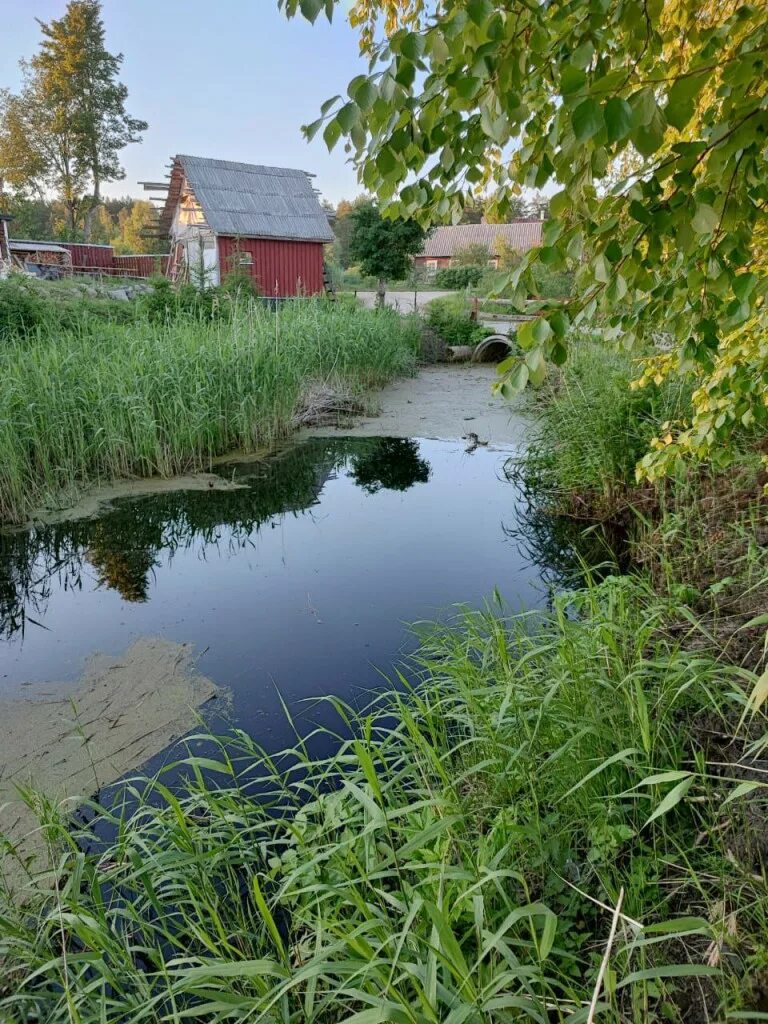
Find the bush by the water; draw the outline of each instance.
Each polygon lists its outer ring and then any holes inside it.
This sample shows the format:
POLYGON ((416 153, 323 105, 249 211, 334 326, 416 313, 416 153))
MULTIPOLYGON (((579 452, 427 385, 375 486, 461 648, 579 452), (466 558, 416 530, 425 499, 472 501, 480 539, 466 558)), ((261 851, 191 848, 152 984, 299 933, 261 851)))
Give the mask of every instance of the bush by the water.
POLYGON ((387 695, 367 718, 345 711, 355 735, 330 758, 313 761, 303 745, 272 760, 241 734, 205 756, 191 755, 175 795, 159 780, 130 788, 131 815, 96 807, 94 827, 116 835, 108 847, 93 844, 90 827, 67 828, 44 801, 40 805, 49 850, 50 871, 0 906, 1 1014, 9 1023, 100 1024, 164 1020, 313 1022, 566 1021, 585 1024, 618 901, 624 898, 610 951, 610 978, 599 991, 596 1019, 606 1022, 720 1020, 753 1004, 751 963, 761 962, 754 936, 765 927, 765 885, 761 875, 733 860, 745 811, 739 801, 719 810, 736 785, 706 767, 695 716, 706 713, 709 728, 726 730, 729 711, 740 712, 739 677, 702 651, 692 657, 664 627, 671 609, 635 580, 613 578, 557 601, 552 615, 539 621, 476 614, 426 635, 416 661, 422 672, 412 693, 387 695))
POLYGON ((661 423, 679 418, 689 407, 691 387, 677 378, 659 387, 631 390, 630 383, 639 375, 638 362, 606 342, 575 336, 571 338, 567 363, 561 370, 553 370, 540 396, 542 407, 534 429, 535 439, 529 450, 529 464, 534 467, 540 484, 566 495, 593 495, 608 502, 635 480, 635 468, 661 423))
POLYGON ((450 290, 459 290, 478 285, 484 275, 486 268, 481 266, 458 266, 445 268, 438 271, 434 279, 434 286, 450 290))
POLYGON ((427 307, 427 324, 442 340, 447 345, 476 345, 493 332, 470 317, 470 308, 464 297, 448 297, 432 300, 427 307))
POLYGON ((215 316, 215 306, 197 306, 195 299, 189 315, 171 316, 163 305, 151 319, 138 315, 135 306, 125 302, 135 321, 129 324, 88 321, 88 330, 61 330, 58 325, 6 341, 0 351, 0 519, 19 519, 41 504, 81 486, 119 476, 169 475, 204 465, 208 459, 234 448, 252 449, 283 436, 305 388, 319 381, 335 382, 359 392, 413 368, 418 344, 418 324, 389 310, 374 312, 313 300, 292 301, 273 314, 257 302, 229 302, 227 316, 215 316))

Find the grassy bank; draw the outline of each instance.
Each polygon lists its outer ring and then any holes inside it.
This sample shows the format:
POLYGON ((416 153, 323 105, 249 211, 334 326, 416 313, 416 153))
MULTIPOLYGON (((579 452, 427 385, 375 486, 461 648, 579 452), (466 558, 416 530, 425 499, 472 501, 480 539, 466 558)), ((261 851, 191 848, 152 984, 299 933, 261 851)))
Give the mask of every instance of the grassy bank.
POLYGON ((158 779, 141 797, 131 819, 99 812, 118 834, 111 848, 85 855, 50 808, 42 808, 55 881, 29 887, 27 910, 8 900, 0 913, 0 957, 4 965, 2 1019, 93 1022, 272 1020, 285 1022, 586 1021, 594 997, 599 1021, 721 1021, 756 1002, 766 978, 766 890, 759 850, 744 844, 745 802, 724 803, 745 776, 716 766, 695 718, 704 714, 713 737, 743 708, 739 694, 755 680, 701 652, 692 658, 683 635, 671 636, 665 626, 677 610, 636 580, 613 578, 561 600, 545 622, 478 614, 426 636, 411 677, 415 692, 387 696, 370 716, 352 721, 357 735, 328 760, 313 761, 302 746, 270 761, 244 736, 207 759, 189 758, 190 782, 174 797, 158 779), (255 761, 264 777, 257 800, 249 783, 255 761))
POLYGON ((762 662, 766 623, 758 620, 768 605, 768 499, 764 461, 765 437, 758 432, 744 432, 726 467, 705 463, 682 463, 674 476, 655 485, 637 482, 635 468, 662 424, 689 415, 691 384, 674 378, 660 385, 632 391, 628 384, 640 374, 637 360, 590 340, 575 343, 565 367, 553 373, 536 397, 530 448, 516 472, 528 487, 542 557, 556 560, 574 540, 574 554, 592 564, 607 557, 636 572, 643 572, 660 595, 675 593, 718 643, 722 657, 753 667, 762 662))
POLYGON ((317 302, 288 303, 275 314, 255 302, 241 302, 228 317, 179 316, 149 319, 137 305, 133 324, 87 319, 63 330, 57 321, 6 341, 0 349, 0 520, 18 520, 43 503, 60 501, 83 486, 119 476, 169 475, 205 465, 211 458, 236 448, 251 449, 285 436, 308 388, 320 382, 358 393, 411 369, 415 362, 418 332, 415 325, 390 311, 374 312, 317 302))

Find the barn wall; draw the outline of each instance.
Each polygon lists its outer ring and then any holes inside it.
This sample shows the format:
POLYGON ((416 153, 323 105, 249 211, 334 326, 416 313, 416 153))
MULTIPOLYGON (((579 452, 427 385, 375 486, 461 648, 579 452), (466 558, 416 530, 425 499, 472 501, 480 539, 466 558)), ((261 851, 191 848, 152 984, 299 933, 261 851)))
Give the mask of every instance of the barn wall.
POLYGON ((313 295, 323 293, 324 289, 323 268, 324 246, 319 242, 290 241, 271 239, 248 239, 218 236, 219 261, 222 276, 235 267, 244 256, 250 256, 252 260, 250 266, 240 263, 242 269, 247 269, 256 281, 260 292, 266 296, 286 297, 301 294, 313 295))

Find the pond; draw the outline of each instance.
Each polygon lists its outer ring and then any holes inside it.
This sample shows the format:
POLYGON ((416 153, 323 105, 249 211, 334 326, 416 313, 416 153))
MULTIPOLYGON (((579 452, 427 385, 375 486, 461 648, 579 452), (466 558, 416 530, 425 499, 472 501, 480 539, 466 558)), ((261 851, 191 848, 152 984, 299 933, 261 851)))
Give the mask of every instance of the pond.
POLYGON ((95 517, 23 532, 0 534, 0 697, 19 697, 31 683, 79 679, 86 657, 96 650, 118 654, 139 637, 154 636, 194 644, 198 670, 230 694, 228 716, 270 750, 282 749, 296 738, 281 706, 283 700, 302 730, 323 711, 312 710, 312 699, 331 694, 360 705, 416 644, 410 623, 449 616, 458 602, 478 608, 498 589, 512 610, 543 606, 548 595, 539 570, 515 539, 525 500, 504 474, 510 453, 480 447, 469 454, 463 442, 377 438, 316 438, 295 444, 266 459, 221 466, 217 472, 243 486, 231 490, 183 491, 121 500, 95 517))

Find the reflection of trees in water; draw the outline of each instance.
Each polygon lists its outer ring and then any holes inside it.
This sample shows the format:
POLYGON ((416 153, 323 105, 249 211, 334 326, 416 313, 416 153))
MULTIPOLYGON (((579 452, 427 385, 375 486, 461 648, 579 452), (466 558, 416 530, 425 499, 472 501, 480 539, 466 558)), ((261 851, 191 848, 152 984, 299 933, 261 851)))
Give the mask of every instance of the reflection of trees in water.
POLYGON ((627 539, 625 529, 618 524, 585 522, 556 512, 549 495, 538 480, 526 477, 525 466, 511 460, 505 465, 505 476, 513 484, 521 498, 514 527, 503 526, 504 533, 517 544, 519 549, 529 561, 540 568, 542 579, 551 586, 557 588, 568 588, 579 585, 584 579, 585 571, 596 577, 618 571, 626 571, 627 555, 627 539))
POLYGON ((374 494, 383 489, 405 491, 416 483, 425 483, 429 480, 430 470, 429 462, 420 457, 418 443, 412 440, 392 438, 373 439, 373 444, 369 451, 353 455, 350 460, 350 477, 369 494, 374 494))
POLYGON ((370 494, 386 487, 402 491, 429 478, 430 465, 419 456, 418 444, 412 440, 383 438, 313 439, 260 462, 238 463, 231 468, 232 479, 247 486, 235 490, 179 491, 119 501, 96 518, 56 524, 28 531, 0 534, 0 640, 23 631, 27 621, 39 625, 53 589, 83 589, 88 565, 94 569, 98 584, 118 591, 126 601, 147 601, 151 573, 158 564, 161 553, 167 557, 196 543, 217 549, 224 537, 230 550, 248 546, 262 525, 277 515, 303 512, 317 504, 324 484, 337 471, 346 467, 352 480, 370 494))

